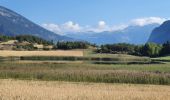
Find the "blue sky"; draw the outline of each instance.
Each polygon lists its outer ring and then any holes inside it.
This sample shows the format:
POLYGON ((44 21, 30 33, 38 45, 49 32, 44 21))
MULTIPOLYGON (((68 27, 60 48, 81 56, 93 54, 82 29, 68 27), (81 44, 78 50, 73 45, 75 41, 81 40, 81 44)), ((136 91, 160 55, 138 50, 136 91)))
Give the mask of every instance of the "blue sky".
MULTIPOLYGON (((95 24, 101 22, 101 24, 114 25, 125 23, 127 23, 131 20, 139 18, 155 17, 164 18, 169 18, 170 16, 170 11, 169 7, 170 3, 170 0, 0 0, 0 5, 6 7, 15 11, 29 19, 34 22, 38 24, 50 23, 61 24, 69 22, 75 22, 74 24, 76 27, 76 23, 80 26, 97 25, 95 24)), ((69 23, 72 24, 74 23, 69 23)))

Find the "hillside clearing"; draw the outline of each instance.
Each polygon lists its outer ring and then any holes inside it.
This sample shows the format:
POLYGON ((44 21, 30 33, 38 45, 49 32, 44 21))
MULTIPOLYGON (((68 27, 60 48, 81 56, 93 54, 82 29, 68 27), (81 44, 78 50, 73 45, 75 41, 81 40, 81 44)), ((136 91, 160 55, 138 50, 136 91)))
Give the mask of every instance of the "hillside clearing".
POLYGON ((0 56, 5 57, 16 56, 14 57, 23 56, 70 56, 79 57, 83 56, 83 51, 79 50, 72 50, 66 51, 62 50, 52 51, 9 51, 3 50, 5 51, 0 51, 0 56))
POLYGON ((168 86, 148 85, 140 85, 120 84, 105 84, 85 83, 78 83, 60 82, 56 82, 36 81, 29 81, 9 80, 0 80, 0 99, 3 100, 16 100, 20 99, 25 100, 30 100, 34 99, 39 100, 56 100, 54 99, 61 100, 111 100, 169 100, 170 98, 170 87, 168 86))

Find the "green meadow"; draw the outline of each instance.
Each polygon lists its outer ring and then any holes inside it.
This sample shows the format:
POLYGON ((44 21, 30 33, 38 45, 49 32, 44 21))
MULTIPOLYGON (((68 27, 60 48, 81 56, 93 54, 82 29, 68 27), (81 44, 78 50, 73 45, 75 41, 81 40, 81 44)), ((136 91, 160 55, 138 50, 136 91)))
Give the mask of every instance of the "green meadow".
POLYGON ((146 84, 169 85, 170 85, 170 62, 166 62, 161 59, 166 59, 167 61, 169 57, 162 58, 154 58, 134 56, 125 54, 104 54, 95 53, 92 51, 86 50, 83 57, 78 57, 62 56, 64 57, 56 56, 35 56, 7 57, 1 57, 0 72, 0 78, 3 79, 10 79, 33 80, 54 81, 58 81, 81 82, 86 82, 107 83, 113 83, 146 84))

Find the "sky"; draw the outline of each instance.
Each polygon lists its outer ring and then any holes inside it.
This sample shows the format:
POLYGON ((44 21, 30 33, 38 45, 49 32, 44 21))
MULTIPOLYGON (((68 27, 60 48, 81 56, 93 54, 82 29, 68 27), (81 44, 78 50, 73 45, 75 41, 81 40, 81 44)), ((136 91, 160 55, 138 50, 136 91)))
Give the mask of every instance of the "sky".
POLYGON ((165 20, 170 18, 170 11, 169 7, 170 3, 170 0, 0 0, 0 5, 8 8, 24 16, 34 22, 40 25, 53 31, 59 31, 63 32, 70 31, 79 31, 86 30, 88 31, 92 30, 98 32, 107 30, 111 30, 122 29, 126 27, 130 24, 135 24, 144 25, 149 22, 152 23, 161 23, 165 20))

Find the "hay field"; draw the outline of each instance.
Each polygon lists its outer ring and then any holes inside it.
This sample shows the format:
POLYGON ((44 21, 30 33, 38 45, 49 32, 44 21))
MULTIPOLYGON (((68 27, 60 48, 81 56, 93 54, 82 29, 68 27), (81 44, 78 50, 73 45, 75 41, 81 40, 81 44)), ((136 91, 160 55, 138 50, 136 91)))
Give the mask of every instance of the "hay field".
POLYGON ((70 56, 79 57, 83 56, 83 51, 79 50, 72 50, 66 51, 62 50, 52 51, 9 51, 3 50, 5 51, 0 51, 0 56, 5 57, 14 56, 18 57, 19 56, 70 56))
POLYGON ((29 81, 9 80, 0 80, 0 100, 170 100, 170 86, 147 85, 140 85, 120 84, 105 84, 85 83, 76 83, 60 82, 56 82, 36 81, 29 81))

